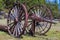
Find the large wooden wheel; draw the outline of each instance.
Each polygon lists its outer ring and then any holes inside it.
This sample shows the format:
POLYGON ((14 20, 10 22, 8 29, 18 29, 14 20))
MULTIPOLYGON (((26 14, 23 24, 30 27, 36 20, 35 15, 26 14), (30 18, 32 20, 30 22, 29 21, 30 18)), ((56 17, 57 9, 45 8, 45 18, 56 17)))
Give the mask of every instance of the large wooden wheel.
MULTIPOLYGON (((50 21, 52 21, 52 13, 51 13, 51 10, 44 5, 36 5, 32 7, 29 9, 29 14, 30 14, 30 16, 33 15, 33 14, 36 15, 37 17, 39 17, 39 18, 43 18, 50 21)), ((52 23, 50 23, 45 21, 42 21, 40 22, 35 20, 34 25, 35 25, 35 33, 42 35, 41 34, 44 34, 47 33, 51 27, 52 23)), ((33 26, 30 26, 33 27, 33 26)), ((31 25, 32 25, 32 24, 31 25)), ((32 28, 31 29, 32 29, 32 28)))
POLYGON ((26 25, 26 21, 27 17, 26 19, 26 13, 24 8, 23 5, 17 6, 19 5, 15 5, 15 6, 11 8, 8 14, 7 22, 8 28, 8 30, 9 34, 15 37, 18 37, 22 35, 24 30, 24 26, 26 26, 25 23, 26 25), (18 21, 16 21, 16 16, 17 18, 18 21))

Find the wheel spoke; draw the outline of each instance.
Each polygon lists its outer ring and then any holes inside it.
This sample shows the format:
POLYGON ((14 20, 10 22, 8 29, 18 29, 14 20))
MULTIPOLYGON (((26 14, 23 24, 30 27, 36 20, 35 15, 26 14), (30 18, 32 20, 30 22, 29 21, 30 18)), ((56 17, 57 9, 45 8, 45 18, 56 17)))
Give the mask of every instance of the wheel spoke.
POLYGON ((20 31, 18 27, 18 33, 20 36, 20 31))
POLYGON ((16 27, 15 27, 13 32, 13 36, 14 36, 16 31, 16 27))
MULTIPOLYGON (((29 11, 29 13, 34 14, 38 17, 42 18, 41 17, 44 19, 49 20, 51 21, 52 19, 52 15, 50 9, 43 5, 36 5, 38 6, 33 6, 29 11)), ((43 34, 47 33, 51 27, 51 23, 42 21, 40 22, 36 21, 40 24, 36 26, 36 25, 34 26, 38 29, 37 30, 41 31, 37 33, 43 34)), ((35 22, 35 24, 36 24, 36 23, 35 22)), ((32 24, 31 23, 31 25, 32 25, 32 24)))
POLYGON ((8 26, 12 24, 14 24, 14 22, 10 23, 9 22, 8 26))
POLYGON ((18 27, 16 25, 16 38, 18 35, 18 27))

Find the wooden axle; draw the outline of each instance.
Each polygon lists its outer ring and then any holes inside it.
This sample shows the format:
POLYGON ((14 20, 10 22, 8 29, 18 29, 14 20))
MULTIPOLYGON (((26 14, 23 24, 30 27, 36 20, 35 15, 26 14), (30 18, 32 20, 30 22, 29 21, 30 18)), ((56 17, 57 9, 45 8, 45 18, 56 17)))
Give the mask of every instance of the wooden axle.
POLYGON ((43 18, 44 17, 37 17, 34 13, 31 17, 30 15, 31 19, 32 19, 36 21, 43 22, 48 22, 53 24, 57 24, 51 20, 43 18))

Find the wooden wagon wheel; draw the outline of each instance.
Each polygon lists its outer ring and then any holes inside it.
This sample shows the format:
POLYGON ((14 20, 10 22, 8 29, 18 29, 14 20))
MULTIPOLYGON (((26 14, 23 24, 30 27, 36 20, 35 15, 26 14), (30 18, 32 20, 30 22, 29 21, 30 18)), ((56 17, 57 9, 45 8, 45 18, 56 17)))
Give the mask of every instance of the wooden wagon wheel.
MULTIPOLYGON (((51 13, 51 10, 44 5, 36 5, 32 7, 29 10, 29 13, 31 17, 32 14, 35 14, 37 17, 41 17, 46 19, 52 21, 52 13, 51 13)), ((49 23, 49 22, 44 22, 42 21, 42 22, 35 21, 34 25, 35 24, 35 33, 42 35, 41 34, 44 34, 47 33, 51 27, 52 23, 49 23)), ((33 27, 33 26, 30 26, 33 27)), ((32 24, 31 24, 32 25, 32 24)), ((32 28, 31 29, 32 29, 32 28)))
POLYGON ((26 27, 25 23, 26 25, 26 18, 27 20, 26 16, 26 12, 24 8, 24 5, 21 4, 20 6, 15 5, 15 6, 11 8, 8 14, 7 22, 8 28, 8 30, 9 34, 15 37, 19 37, 23 34, 24 28, 25 25, 26 27), (17 22, 16 20, 16 16, 18 20, 17 22))

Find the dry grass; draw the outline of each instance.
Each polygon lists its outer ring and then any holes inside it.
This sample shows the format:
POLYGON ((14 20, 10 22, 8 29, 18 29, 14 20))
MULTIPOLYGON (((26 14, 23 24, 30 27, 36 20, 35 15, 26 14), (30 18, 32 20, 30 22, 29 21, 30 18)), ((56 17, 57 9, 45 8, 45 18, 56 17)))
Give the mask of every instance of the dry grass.
MULTIPOLYGON (((49 32, 46 34, 48 36, 44 36, 36 35, 36 37, 32 37, 28 35, 23 35, 23 38, 18 38, 20 39, 16 38, 15 38, 11 36, 4 32, 0 31, 0 40, 60 40, 60 23, 58 23, 54 25, 53 24, 49 32)), ((4 20, 0 20, 0 24, 2 24, 6 25, 6 19, 4 20)))

